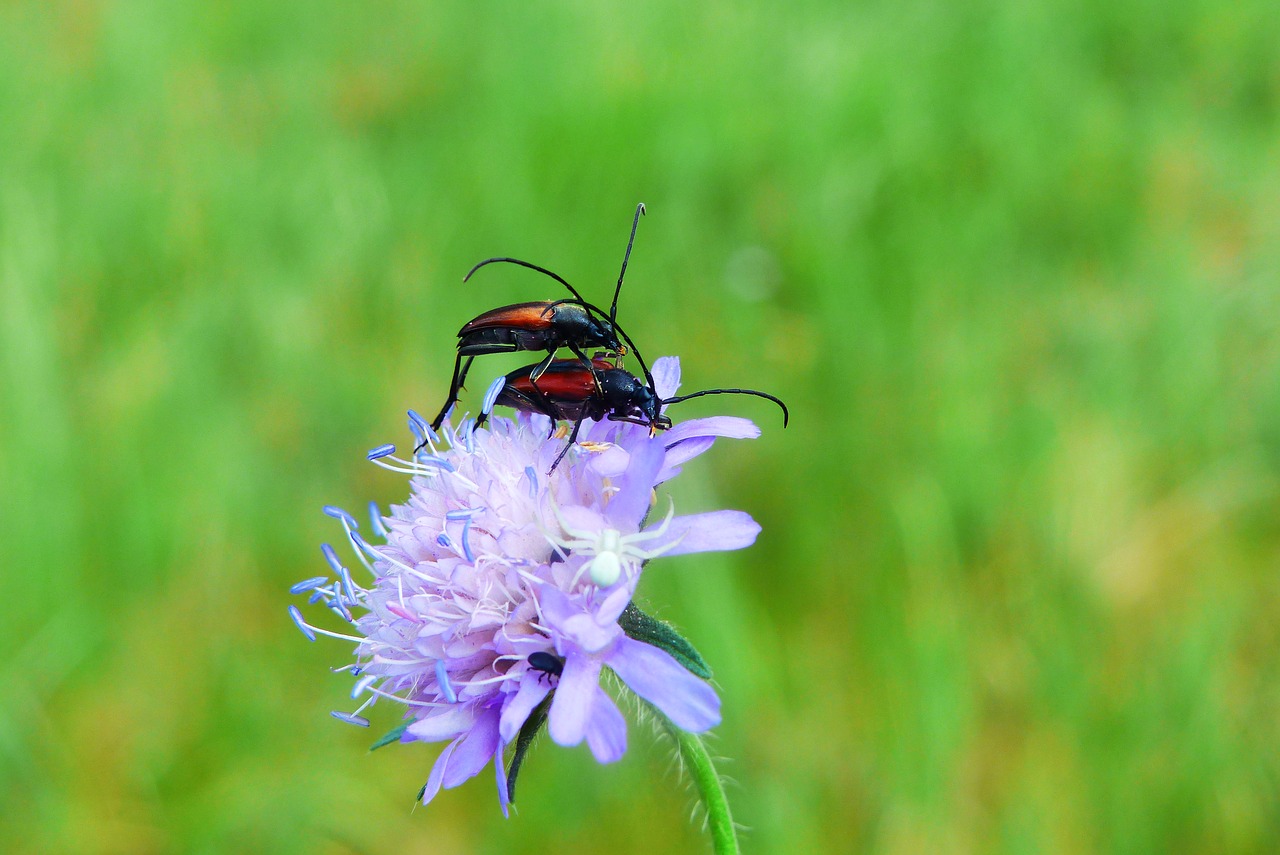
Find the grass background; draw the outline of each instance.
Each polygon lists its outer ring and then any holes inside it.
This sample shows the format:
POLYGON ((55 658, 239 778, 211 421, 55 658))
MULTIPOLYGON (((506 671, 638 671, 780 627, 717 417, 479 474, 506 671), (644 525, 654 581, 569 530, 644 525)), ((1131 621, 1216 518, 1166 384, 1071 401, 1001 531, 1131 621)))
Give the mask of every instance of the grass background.
POLYGON ((399 501, 406 485, 362 461, 367 447, 404 438, 404 408, 432 412, 446 390, 455 330, 491 305, 558 295, 549 282, 512 268, 459 284, 475 260, 505 253, 547 264, 599 301, 607 299, 637 200, 647 204, 619 315, 648 355, 681 354, 688 389, 745 384, 785 395, 794 418, 785 432, 762 401, 719 399, 684 404, 686 416, 723 410, 759 417, 767 432, 755 443, 721 443, 674 490, 681 509, 747 508, 765 527, 757 547, 742 553, 656 562, 642 587, 645 604, 685 629, 715 668, 727 715, 717 734, 749 852, 1269 852, 1280 848, 1280 336, 1280 19, 1267 2, 860 2, 587 4, 138 2, 0 2, 0 564, 7 607, 0 670, 0 842, 3 852, 667 852, 707 847, 666 748, 634 724, 626 760, 609 768, 543 741, 524 770, 519 816, 502 821, 488 774, 414 811, 435 748, 364 749, 398 717, 380 706, 371 734, 336 723, 326 712, 348 706, 342 644, 306 644, 285 616, 288 585, 322 568, 317 543, 338 537, 320 505, 399 501))

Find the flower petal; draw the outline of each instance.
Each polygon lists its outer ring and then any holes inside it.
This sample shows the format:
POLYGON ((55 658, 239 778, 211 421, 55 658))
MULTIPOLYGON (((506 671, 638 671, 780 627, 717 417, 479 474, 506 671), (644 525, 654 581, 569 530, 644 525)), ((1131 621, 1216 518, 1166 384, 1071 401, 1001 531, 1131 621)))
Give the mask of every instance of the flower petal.
POLYGON ((625 754, 627 743, 626 725, 625 720, 611 697, 601 689, 597 687, 591 715, 587 725, 586 740, 595 759, 602 764, 615 762, 625 754))
MULTIPOLYGON (((665 533, 643 544, 647 550, 656 551, 666 548, 662 554, 668 556, 710 551, 724 551, 744 548, 753 544, 762 527, 743 511, 723 510, 675 517, 668 523, 665 533)), ((663 523, 659 523, 646 530, 657 530, 663 523)))
POLYGON ((563 671, 549 713, 549 733, 556 743, 565 746, 577 745, 585 737, 595 700, 595 694, 599 689, 600 662, 583 656, 571 655, 566 658, 563 671))
POLYGON ((607 526, 604 516, 591 508, 578 505, 570 505, 563 507, 559 507, 553 515, 557 517, 557 522, 562 522, 563 526, 571 531, 566 532, 571 537, 576 537, 575 531, 589 536, 595 536, 599 531, 607 526))
POLYGON ((507 780, 506 770, 504 769, 503 756, 506 745, 506 742, 499 742, 493 757, 493 764, 496 774, 498 795, 501 809, 505 818, 509 818, 509 807, 510 801, 507 780))
POLYGON ((655 478, 655 484, 662 484, 679 474, 684 463, 711 448, 715 441, 715 437, 696 437, 685 440, 667 452, 663 468, 655 478))
POLYGON ((631 461, 625 474, 619 480, 619 488, 605 507, 605 515, 613 527, 625 533, 636 531, 650 505, 655 478, 662 466, 666 451, 661 439, 645 439, 631 454, 631 461))
POLYGON ((737 439, 753 439, 761 436, 761 429, 749 419, 729 416, 719 416, 693 419, 679 423, 664 434, 665 444, 669 451, 678 444, 695 437, 717 437, 737 439))
POLYGON ((443 776, 443 787, 447 789, 455 787, 476 775, 489 761, 499 743, 498 726, 499 715, 496 710, 486 710, 477 717, 476 723, 469 733, 462 737, 443 776))
POLYGON ((550 690, 549 680, 539 672, 530 671, 525 674, 515 695, 508 700, 502 712, 499 731, 502 740, 507 743, 513 742, 531 712, 542 700, 550 690))
POLYGON ((440 708, 410 725, 406 730, 415 740, 427 742, 436 742, 458 737, 472 727, 475 720, 475 713, 472 707, 459 704, 440 708))
POLYGON ((668 398, 674 396, 680 385, 681 371, 678 357, 661 357, 655 361, 651 369, 655 390, 660 398, 668 398))
POLYGON ((630 460, 630 453, 625 449, 615 444, 611 444, 608 448, 592 454, 588 459, 588 466, 603 477, 614 478, 623 474, 629 466, 630 460))
POLYGON ((440 790, 444 775, 449 765, 451 757, 458 743, 455 741, 446 746, 441 752, 433 766, 421 798, 423 805, 428 804, 440 790))
POLYGON ((582 610, 585 603, 569 600, 565 594, 551 585, 547 584, 539 586, 539 595, 543 610, 543 618, 547 625, 560 636, 590 654, 602 650, 623 633, 615 622, 600 623, 591 613, 582 610))
POLYGON ((634 593, 634 585, 622 584, 609 593, 605 600, 600 604, 596 613, 596 621, 603 624, 614 624, 631 600, 634 593))
POLYGON ((607 663, 627 685, 636 694, 653 704, 676 725, 687 731, 702 732, 720 723, 720 700, 710 685, 687 670, 666 652, 647 644, 626 637, 615 646, 606 659, 607 663))

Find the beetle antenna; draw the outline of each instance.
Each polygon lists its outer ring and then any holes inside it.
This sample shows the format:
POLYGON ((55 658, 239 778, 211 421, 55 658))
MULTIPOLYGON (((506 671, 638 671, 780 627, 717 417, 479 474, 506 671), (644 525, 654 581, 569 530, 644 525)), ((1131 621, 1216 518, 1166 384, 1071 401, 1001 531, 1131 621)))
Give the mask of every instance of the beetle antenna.
POLYGON ((640 202, 637 206, 630 235, 616 287, 610 314, 610 322, 615 324, 617 305, 626 270, 633 245, 640 217, 646 213, 645 205, 640 202))
POLYGON ((789 421, 789 411, 785 404, 778 398, 772 395, 754 390, 733 388, 735 389, 716 389, 706 390, 661 400, 663 405, 669 405, 701 396, 719 394, 744 394, 763 398, 774 402, 782 409, 784 420, 784 429, 789 421))
POLYGON ((656 391, 655 382, 649 369, 638 349, 630 337, 621 327, 614 323, 613 326, 615 330, 622 338, 635 356, 650 389, 653 389, 656 397, 656 391))
POLYGON ((518 259, 509 257, 496 257, 484 260, 476 264, 464 277, 463 282, 467 282, 476 271, 489 264, 502 262, 515 264, 541 273, 555 280, 564 286, 576 299, 580 303, 585 305, 586 301, 575 288, 559 275, 538 265, 518 259))

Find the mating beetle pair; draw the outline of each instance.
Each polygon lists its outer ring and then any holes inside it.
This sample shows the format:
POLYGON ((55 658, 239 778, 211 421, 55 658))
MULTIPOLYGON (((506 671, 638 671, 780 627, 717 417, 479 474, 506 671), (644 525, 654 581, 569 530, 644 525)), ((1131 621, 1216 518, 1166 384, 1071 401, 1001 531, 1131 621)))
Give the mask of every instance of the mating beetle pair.
MULTIPOLYGON (((671 419, 660 412, 663 406, 710 394, 745 394, 772 400, 783 410, 785 428, 790 416, 785 404, 773 395, 750 389, 712 389, 664 399, 658 396, 652 375, 634 343, 616 322, 617 304, 638 225, 645 208, 641 203, 636 212, 609 314, 589 303, 562 277, 536 264, 509 257, 489 258, 472 267, 464 281, 488 263, 509 262, 543 273, 559 282, 573 295, 573 299, 514 304, 486 312, 461 327, 449 398, 431 425, 437 430, 456 401, 475 356, 492 353, 547 350, 545 359, 507 374, 494 403, 574 423, 567 444, 550 467, 552 471, 574 444, 584 419, 604 419, 647 425, 651 432, 671 428, 671 419), (619 366, 629 347, 640 365, 644 380, 619 366), (569 349, 576 359, 555 359, 555 353, 562 347, 569 349), (606 351, 589 358, 584 351, 602 347, 606 351)), ((481 427, 488 415, 487 408, 475 423, 481 427)))
POLYGON ((603 348, 612 353, 621 355, 627 352, 619 336, 630 346, 648 379, 649 373, 643 359, 626 334, 616 323, 617 304, 640 218, 646 211, 641 202, 637 208, 611 307, 607 317, 603 311, 585 300, 574 287, 557 274, 538 265, 510 257, 489 258, 476 264, 464 277, 464 283, 482 267, 492 263, 513 263, 542 273, 562 284, 573 295, 573 299, 519 303, 487 311, 465 324, 458 334, 457 355, 448 399, 432 423, 433 429, 438 429, 458 396, 475 356, 496 353, 547 350, 547 357, 530 368, 529 375, 535 383, 551 364, 557 351, 562 347, 570 349, 583 365, 591 365, 584 349, 603 348))

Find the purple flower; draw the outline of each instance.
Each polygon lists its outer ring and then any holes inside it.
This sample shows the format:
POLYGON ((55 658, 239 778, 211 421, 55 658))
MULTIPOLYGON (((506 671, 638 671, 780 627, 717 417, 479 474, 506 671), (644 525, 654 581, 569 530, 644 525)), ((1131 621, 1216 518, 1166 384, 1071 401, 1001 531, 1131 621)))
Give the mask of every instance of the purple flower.
MULTIPOLYGON (((652 512, 655 487, 678 474, 682 465, 708 449, 717 437, 753 438, 760 430, 743 418, 692 419, 652 438, 644 426, 608 421, 584 425, 581 442, 549 476, 545 474, 565 440, 547 437, 552 424, 542 415, 492 419, 487 429, 472 430, 470 421, 445 429, 447 445, 411 412, 410 427, 426 446, 411 460, 398 459, 389 445, 369 454, 376 464, 411 476, 411 495, 385 519, 373 507, 373 529, 386 543, 373 546, 357 533, 355 520, 335 507, 325 511, 339 520, 373 582, 359 586, 328 544, 321 549, 335 576, 301 581, 293 590, 322 602, 352 627, 349 633, 334 633, 305 622, 295 606, 289 609, 304 634, 327 634, 355 642, 355 663, 345 668, 358 677, 352 697, 369 696, 356 712, 334 714, 348 722, 368 725, 359 713, 382 697, 407 705, 406 722, 396 734, 401 741, 445 742, 421 797, 424 803, 494 763, 501 806, 506 813, 508 796, 502 756, 540 703, 554 690, 546 720, 552 740, 565 746, 586 742, 598 762, 615 762, 626 750, 626 724, 614 700, 599 685, 605 666, 681 728, 698 733, 719 723, 719 699, 712 688, 663 649, 627 636, 618 620, 635 592, 644 563, 656 556, 742 548, 753 543, 760 527, 743 511, 721 511, 683 516, 652 512)), ((654 364, 655 387, 662 398, 673 395, 679 382, 679 360, 667 357, 654 364)))

